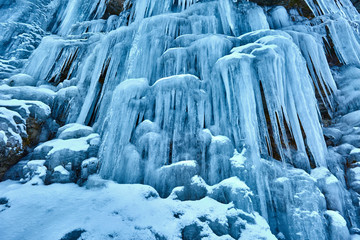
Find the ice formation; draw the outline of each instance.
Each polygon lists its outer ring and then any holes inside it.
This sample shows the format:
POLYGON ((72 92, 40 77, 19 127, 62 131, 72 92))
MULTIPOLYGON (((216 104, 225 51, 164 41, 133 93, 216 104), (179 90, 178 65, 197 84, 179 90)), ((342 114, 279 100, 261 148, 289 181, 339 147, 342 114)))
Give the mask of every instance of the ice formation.
MULTIPOLYGON (((145 232, 156 238, 161 233, 167 238, 193 239, 192 233, 200 232, 197 237, 227 239, 308 239, 355 239, 360 236, 360 150, 359 112, 360 106, 360 38, 359 31, 360 15, 349 0, 304 0, 315 18, 307 19, 295 9, 286 9, 281 6, 260 6, 250 1, 216 0, 124 0, 75 0, 66 2, 58 0, 25 0, 10 2, 0 0, 0 32, 5 33, 0 39, 0 142, 0 164, 15 150, 16 159, 21 161, 6 173, 5 178, 18 179, 27 183, 24 192, 32 185, 76 182, 81 185, 89 184, 92 175, 98 173, 102 178, 122 184, 150 184, 152 193, 166 199, 155 200, 172 208, 173 201, 196 200, 190 208, 203 204, 217 208, 227 219, 209 219, 200 217, 207 212, 201 208, 193 223, 188 220, 179 223, 183 228, 171 228, 183 232, 179 235, 156 228, 145 232), (34 145, 28 146, 28 135, 34 118, 39 126, 41 136, 34 145), (107 5, 118 3, 123 11, 117 15, 110 15, 107 5), (260 233, 252 233, 251 228, 262 226, 260 233), (224 208, 232 203, 234 208, 224 208)), ((103 190, 113 200, 113 191, 125 191, 133 185, 118 186, 106 181, 111 186, 103 190)), ((16 213, 0 209, 0 230, 6 228, 1 223, 2 213, 7 220, 16 213)), ((58 187, 62 191, 76 192, 74 186, 58 187)), ((13 191, 0 193, 19 200, 13 191)), ((140 222, 142 228, 149 226, 147 222, 140 222)), ((147 191, 144 185, 136 191, 147 191)), ((11 189, 6 181, 3 186, 11 189)))

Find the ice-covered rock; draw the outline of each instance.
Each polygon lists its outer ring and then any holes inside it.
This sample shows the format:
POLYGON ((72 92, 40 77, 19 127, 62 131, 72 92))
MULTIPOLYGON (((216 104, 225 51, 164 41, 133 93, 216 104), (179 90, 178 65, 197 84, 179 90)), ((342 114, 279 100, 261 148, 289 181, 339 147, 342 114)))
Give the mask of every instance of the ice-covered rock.
POLYGON ((356 192, 360 193, 360 166, 356 167, 354 167, 349 169, 348 171, 348 175, 349 181, 348 179, 351 188, 355 190, 356 192))
POLYGON ((27 151, 35 146, 39 142, 47 139, 51 135, 54 130, 54 122, 51 120, 50 115, 51 111, 49 106, 39 101, 30 101, 10 99, 11 100, 0 100, 0 132, 1 137, 0 144, 1 145, 0 152, 0 180, 4 174, 11 166, 15 164, 25 155, 27 151))
POLYGON ((290 17, 286 9, 282 6, 276 6, 268 11, 268 17, 269 27, 272 29, 278 29, 290 26, 292 23, 290 19, 290 17))
POLYGON ((96 174, 99 169, 99 160, 96 158, 90 158, 85 160, 84 160, 81 165, 81 179, 87 180, 90 175, 95 174, 96 174))
POLYGON ((224 30, 224 34, 230 35, 239 36, 245 33, 250 32, 257 30, 264 29, 269 29, 269 25, 267 21, 266 16, 262 8, 255 4, 251 2, 236 1, 224 0, 219 0, 219 9, 224 30), (240 22, 243 24, 236 24, 240 22))
POLYGON ((339 144, 339 140, 340 141, 343 134, 342 133, 339 129, 335 128, 324 128, 323 131, 327 144, 328 145, 335 145, 339 144))
POLYGON ((319 239, 326 239, 324 221, 321 212, 325 210, 325 201, 324 197, 315 185, 315 181, 302 171, 296 170, 290 170, 288 176, 290 179, 285 177, 277 178, 270 189, 273 189, 272 194, 274 201, 275 214, 279 214, 277 218, 279 222, 278 223, 279 230, 288 238, 294 238, 296 235, 303 239, 310 238, 314 236, 319 239), (286 222, 291 223, 286 226, 286 222))
POLYGON ((18 74, 9 78, 8 82, 7 82, 9 86, 35 86, 36 84, 36 80, 32 77, 26 74, 18 74))
POLYGON ((44 166, 45 160, 34 160, 27 162, 27 163, 23 168, 24 181, 29 181, 33 179, 35 177, 41 179, 43 183, 45 180, 47 168, 44 166))
POLYGON ((170 198, 182 200, 198 200, 202 199, 207 196, 219 202, 226 204, 233 203, 236 208, 250 214, 254 213, 254 197, 252 192, 248 186, 242 181, 237 177, 232 177, 224 180, 219 183, 212 186, 207 185, 201 177, 197 176, 192 177, 191 180, 186 183, 181 187, 174 188, 170 196, 170 198))
POLYGON ((335 211, 329 210, 325 212, 325 216, 328 222, 329 238, 329 239, 333 240, 342 239, 351 239, 349 231, 347 227, 346 222, 342 216, 337 212, 335 211))
POLYGON ((345 198, 345 192, 341 183, 335 176, 330 173, 328 169, 324 168, 317 168, 313 170, 312 169, 311 176, 315 178, 317 182, 317 185, 324 195, 327 203, 327 209, 337 211, 341 214, 345 216, 347 210, 345 198))
POLYGON ((97 159, 97 155, 100 143, 99 135, 94 132, 91 127, 84 126, 79 124, 70 124, 60 127, 57 134, 58 138, 45 142, 36 147, 30 155, 31 159, 43 159, 45 160, 44 164, 47 170, 45 183, 54 183, 59 182, 63 183, 70 182, 75 182, 79 180, 83 181, 87 179, 89 175, 96 173, 99 166, 97 159))
POLYGON ((59 165, 53 169, 53 173, 48 177, 47 181, 50 183, 70 183, 71 181, 71 177, 70 172, 63 167, 64 166, 59 165))
POLYGON ((360 162, 360 150, 359 148, 355 148, 351 150, 349 154, 348 160, 350 164, 353 163, 360 162))
POLYGON ((245 183, 241 181, 236 177, 231 177, 233 178, 226 179, 211 188, 208 193, 208 196, 222 203, 228 203, 233 202, 235 207, 244 211, 244 212, 251 213, 254 211, 253 206, 253 194, 250 189, 245 183))
POLYGON ((79 138, 88 136, 94 132, 92 128, 88 126, 86 126, 79 124, 69 124, 59 128, 59 129, 57 133, 57 138, 61 139, 66 140, 74 138, 79 138))
POLYGON ((39 101, 44 103, 50 107, 52 107, 55 96, 55 92, 49 89, 40 87, 25 86, 17 87, 10 87, 6 85, 1 85, 0 88, 0 93, 2 96, 1 98, 11 99, 22 100, 32 100, 39 101))
POLYGON ((199 171, 196 161, 183 161, 175 163, 170 165, 162 167, 157 170, 153 174, 157 175, 154 180, 155 187, 160 190, 158 191, 166 196, 170 194, 171 190, 178 186, 183 186, 189 183, 192 177, 196 175, 199 171))
POLYGON ((335 69, 334 74, 337 84, 341 90, 337 95, 338 101, 342 103, 338 105, 339 111, 342 115, 344 115, 351 112, 360 109, 360 93, 359 89, 360 81, 360 69, 352 65, 335 69))
MULTIPOLYGON (((0 106, 0 163, 12 164, 28 153, 21 163, 10 170, 8 175, 24 179, 24 190, 38 183, 40 190, 47 189, 40 184, 77 182, 92 189, 84 194, 103 202, 109 202, 123 187, 91 175, 99 172, 100 176, 121 183, 146 184, 155 188, 131 185, 142 193, 138 207, 156 202, 171 206, 171 212, 161 207, 157 216, 148 221, 140 216, 153 214, 145 208, 130 214, 108 208, 111 203, 99 207, 112 221, 123 215, 124 224, 93 229, 90 224, 50 232, 57 239, 74 235, 86 238, 121 237, 125 238, 244 239, 274 238, 269 229, 280 239, 338 239, 349 235, 348 229, 359 228, 359 159, 358 152, 360 136, 358 112, 360 108, 360 60, 359 15, 349 0, 303 0, 297 1, 267 0, 263 1, 199 0, 104 0, 86 1, 30 0, 0 1, 0 60, 0 82, 0 106), (163 219, 168 230, 151 224, 154 219, 163 219), (120 236, 117 229, 129 224, 134 228, 120 236), (181 208, 166 202, 174 199, 183 200, 176 202, 181 208), (136 224, 130 224, 126 217, 133 218, 136 224), (9 158, 10 151, 15 155, 16 161, 9 158)), ((52 190, 57 187, 73 193, 72 185, 48 186, 52 190)), ((87 201, 84 206, 93 208, 92 201, 87 201)), ((22 238, 20 232, 8 235, 22 238)), ((81 222, 79 215, 73 222, 81 222)))

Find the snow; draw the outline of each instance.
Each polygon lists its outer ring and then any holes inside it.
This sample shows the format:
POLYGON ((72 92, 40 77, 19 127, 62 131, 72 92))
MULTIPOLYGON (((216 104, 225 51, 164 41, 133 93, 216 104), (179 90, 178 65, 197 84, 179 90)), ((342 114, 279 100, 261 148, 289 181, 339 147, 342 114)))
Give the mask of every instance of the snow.
POLYGON ((57 134, 59 139, 67 140, 68 139, 75 138, 86 137, 93 133, 93 129, 91 127, 82 125, 80 124, 69 124, 59 128, 59 129, 57 134))
POLYGON ((250 189, 245 183, 241 181, 236 177, 233 177, 229 178, 225 180, 220 183, 221 186, 225 186, 226 188, 226 186, 231 187, 236 186, 236 188, 244 189, 245 190, 250 191, 250 189))
POLYGON ((0 79, 6 79, 0 87, 0 120, 10 123, 0 130, 0 147, 4 146, 15 137, 20 143, 25 134, 26 115, 54 124, 46 130, 52 133, 61 125, 54 140, 41 136, 41 142, 26 158, 27 163, 23 170, 26 184, 21 186, 13 182, 0 183, 0 191, 19 203, 0 213, 10 221, 4 224, 9 227, 14 216, 23 212, 25 230, 13 229, 16 237, 22 238, 35 222, 49 225, 37 238, 46 237, 58 239, 76 228, 85 228, 84 238, 94 239, 113 238, 154 238, 155 232, 168 239, 181 238, 181 228, 188 226, 191 232, 202 227, 202 238, 214 239, 219 232, 225 232, 219 239, 234 237, 242 229, 242 239, 256 239, 258 231, 268 236, 268 222, 275 235, 289 239, 316 239, 337 238, 347 230, 341 221, 345 220, 351 229, 359 225, 358 209, 352 204, 360 191, 359 168, 356 154, 359 146, 359 123, 360 93, 360 43, 358 24, 360 17, 349 0, 306 0, 315 17, 311 19, 302 18, 295 9, 287 11, 284 7, 261 7, 250 1, 221 0, 211 1, 183 0, 125 0, 126 10, 118 16, 105 16, 107 0, 75 0, 71 1, 41 0, 8 2, 0 0, 0 32, 5 33, 0 39, 0 79), (41 183, 76 182, 84 185, 87 178, 98 170, 101 177, 130 185, 121 185, 105 180, 88 180, 99 188, 85 189, 71 184, 46 186, 41 183), (252 225, 243 219, 236 220, 232 227, 228 220, 240 214, 259 223, 252 225), (44 205, 29 223, 31 209, 24 206, 44 205), (333 116, 333 126, 323 129, 330 122, 320 114, 333 116), (192 201, 182 202, 153 196, 159 196, 192 201), (179 209, 180 218, 172 217, 174 208, 179 209), (55 220, 64 214, 64 221, 56 225, 55 220), (20 199, 22 191, 33 198, 20 199), (152 200, 144 199, 142 192, 147 192, 152 200), (107 225, 122 217, 124 222, 107 225), (199 220, 201 213, 212 217, 199 220), (46 196, 37 203, 41 191, 46 196), (112 206, 122 210, 115 214, 112 206), (327 144, 337 145, 328 149, 327 144))
POLYGON ((355 148, 351 150, 350 154, 353 154, 360 153, 360 148, 355 148))
POLYGON ((1 131, 1 138, 2 142, 1 149, 3 151, 8 147, 10 147, 10 149, 16 149, 17 147, 22 148, 22 138, 23 138, 27 137, 26 126, 26 120, 17 112, 8 109, 4 107, 0 107, 0 117, 1 123, 0 127, 1 131), (11 141, 15 142, 15 146, 13 142, 13 145, 11 141), (18 144, 20 145, 16 145, 16 143, 18 144))
POLYGON ((4 96, 6 95, 13 99, 24 100, 36 100, 44 103, 51 107, 52 104, 55 96, 55 92, 49 89, 48 89, 41 87, 24 86, 16 87, 10 87, 6 85, 0 85, 0 93, 4 96))
POLYGON ((245 147, 240 154, 239 154, 235 148, 234 155, 230 160, 231 161, 233 166, 236 167, 243 167, 246 160, 246 157, 244 156, 246 151, 245 147))
MULTIPOLYGON (((103 187, 93 189, 89 183, 89 189, 79 187, 74 184, 55 184, 48 186, 41 185, 35 186, 28 184, 22 185, 15 182, 7 181, 0 183, 0 196, 8 198, 10 207, 0 213, 0 230, 2 237, 9 240, 16 239, 59 239, 67 233, 77 229, 84 229, 83 237, 87 239, 107 239, 111 234, 114 238, 129 239, 133 238, 150 239, 156 239, 155 235, 162 236, 168 239, 181 239, 181 229, 195 222, 203 227, 202 234, 210 239, 225 239, 216 236, 209 227, 198 219, 202 216, 207 216, 212 219, 227 222, 226 216, 236 215, 241 213, 230 204, 221 204, 209 198, 205 198, 199 201, 187 201, 183 202, 159 198, 155 190, 149 186, 139 185, 121 185, 109 181, 104 183, 103 187), (20 228, 12 228, 14 224, 23 226, 20 228), (37 227, 41 225, 41 232, 37 227)), ((255 223, 246 223, 240 239, 258 238, 267 239, 276 239, 271 233, 267 223, 258 215, 254 215, 255 223)), ((92 179, 96 182, 100 180, 92 179)))
POLYGON ((42 184, 45 179, 47 171, 47 169, 44 165, 46 161, 44 160, 33 160, 28 162, 27 162, 25 166, 24 165, 22 174, 24 175, 24 179, 20 179, 20 182, 28 182, 33 185, 42 184))
POLYGON ((26 74, 18 74, 13 76, 8 80, 8 84, 11 86, 35 86, 36 84, 36 82, 34 78, 26 74))
POLYGON ((6 145, 8 139, 4 131, 2 130, 1 129, 0 134, 1 144, 4 145, 6 145))
POLYGON ((33 161, 29 161, 27 164, 27 166, 33 168, 31 167, 43 166, 45 162, 45 160, 31 160, 33 161))
POLYGON ((40 120, 46 119, 51 114, 51 110, 49 106, 44 103, 39 101, 23 100, 12 99, 10 100, 0 100, 0 105, 1 107, 10 108, 17 108, 17 107, 21 108, 25 110, 27 115, 31 114, 36 118, 40 120))
POLYGON ((96 174, 99 168, 99 161, 97 158, 93 157, 88 159, 87 159, 82 162, 81 167, 81 178, 87 180, 90 175, 95 174, 96 174))
MULTIPOLYGON (((93 132, 92 127, 83 126, 76 124, 68 124, 59 129, 58 134, 58 138, 39 144, 34 150, 31 156, 30 156, 32 160, 41 159, 46 159, 46 166, 50 172, 46 175, 49 176, 52 170, 58 169, 60 171, 54 171, 64 175, 70 175, 63 172, 58 166, 65 166, 67 170, 73 174, 73 171, 80 171, 82 163, 85 160, 97 156, 98 150, 100 143, 100 138, 99 134, 93 132)), ((84 179, 86 179, 88 175, 98 171, 97 164, 94 171, 94 169, 88 174, 84 174, 84 179)), ((57 177, 53 177, 52 181, 57 183, 57 177)))
POLYGON ((58 172, 63 175, 69 175, 70 173, 62 166, 58 166, 53 169, 55 170, 53 171, 58 172))
POLYGON ((163 168, 168 168, 180 166, 189 167, 195 167, 193 168, 197 167, 196 161, 188 160, 187 161, 183 161, 176 163, 173 164, 168 166, 164 166, 163 168))
POLYGON ((327 210, 325 213, 325 217, 328 219, 329 223, 329 230, 332 237, 332 239, 350 239, 350 234, 348 228, 347 230, 347 225, 345 220, 339 213, 335 211, 327 210))
POLYGON ((346 222, 340 214, 339 216, 339 213, 332 211, 328 210, 327 212, 326 210, 326 214, 330 216, 332 219, 332 224, 336 226, 342 227, 346 227, 346 222))
MULTIPOLYGON (((63 149, 68 149, 75 152, 80 151, 87 151, 89 147, 87 141, 89 138, 89 136, 77 139, 69 139, 67 140, 57 139, 47 142, 37 147, 39 149, 34 151, 40 151, 44 148, 50 147, 51 150, 46 154, 50 155, 54 153, 63 149)), ((94 134, 90 137, 92 137, 96 136, 96 134, 94 134)))

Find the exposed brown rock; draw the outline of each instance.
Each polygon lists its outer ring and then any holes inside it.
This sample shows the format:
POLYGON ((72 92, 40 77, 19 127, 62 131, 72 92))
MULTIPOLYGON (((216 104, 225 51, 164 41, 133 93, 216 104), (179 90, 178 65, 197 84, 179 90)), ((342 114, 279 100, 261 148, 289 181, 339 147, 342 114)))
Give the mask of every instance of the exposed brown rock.
POLYGON ((10 169, 14 165, 19 162, 20 159, 24 157, 27 153, 27 149, 35 146, 39 143, 39 138, 41 134, 42 130, 42 126, 44 125, 44 122, 36 120, 35 118, 29 117, 26 121, 26 128, 27 136, 22 138, 22 143, 12 141, 8 141, 5 148, 1 148, 0 153, 0 180, 2 179, 6 171, 10 169))
POLYGON ((359 13, 360 11, 360 0, 351 0, 353 4, 358 11, 359 13))
POLYGON ((107 7, 104 16, 104 18, 108 18, 111 15, 119 15, 124 9, 124 4, 125 0, 109 0, 107 4, 107 7))
POLYGON ((7 152, 5 149, 2 149, 1 153, 0 151, 0 180, 1 180, 5 173, 9 168, 17 163, 23 156, 23 150, 22 146, 19 146, 14 149, 9 142, 6 147, 6 148, 10 149, 11 147, 11 150, 7 152))

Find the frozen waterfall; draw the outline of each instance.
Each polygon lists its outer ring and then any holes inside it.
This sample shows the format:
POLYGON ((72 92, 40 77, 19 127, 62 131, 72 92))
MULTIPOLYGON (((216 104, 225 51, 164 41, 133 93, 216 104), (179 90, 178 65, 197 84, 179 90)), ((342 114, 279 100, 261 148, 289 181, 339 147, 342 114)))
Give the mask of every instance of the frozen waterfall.
MULTIPOLYGON (((340 133, 329 126, 337 119, 353 123, 355 117, 340 118, 348 110, 360 110, 360 104, 351 99, 352 106, 341 106, 347 94, 358 90, 342 87, 340 73, 360 68, 360 15, 349 0, 304 0, 313 14, 313 19, 304 18, 298 10, 281 7, 260 6, 250 1, 218 0, 92 0, 50 0, 16 1, 9 3, 0 0, 0 32, 4 33, 0 40, 0 76, 15 86, 0 85, 0 106, 9 109, 19 108, 19 103, 2 103, 14 98, 46 102, 51 110, 47 117, 53 119, 61 127, 57 134, 48 134, 25 160, 47 160, 39 170, 59 174, 51 177, 50 184, 59 175, 62 182, 72 181, 86 175, 80 183, 85 182, 89 174, 98 172, 101 177, 123 184, 143 184, 152 186, 162 198, 172 198, 182 200, 199 200, 207 196, 223 204, 233 202, 237 209, 266 220, 273 234, 279 239, 350 239, 350 234, 360 234, 359 174, 357 165, 349 170, 346 166, 359 160, 348 163, 343 156, 349 156, 356 146, 335 144, 332 148, 323 135, 335 138, 340 133), (20 88, 15 91, 17 82, 30 81, 25 75, 37 81, 28 89, 43 89, 29 98, 20 88), (120 4, 121 11, 116 16, 109 13, 108 4, 120 4), (77 156, 71 163, 56 159, 68 156, 77 156), (67 144, 83 144, 79 147, 60 148, 67 144), (19 73, 23 74, 21 78, 10 78, 19 73)), ((334 126, 353 136, 349 141, 356 142, 358 122, 349 130, 340 124, 334 126)), ((27 112, 35 103, 25 101, 27 112)), ((240 237, 233 232, 232 238, 240 237)))

